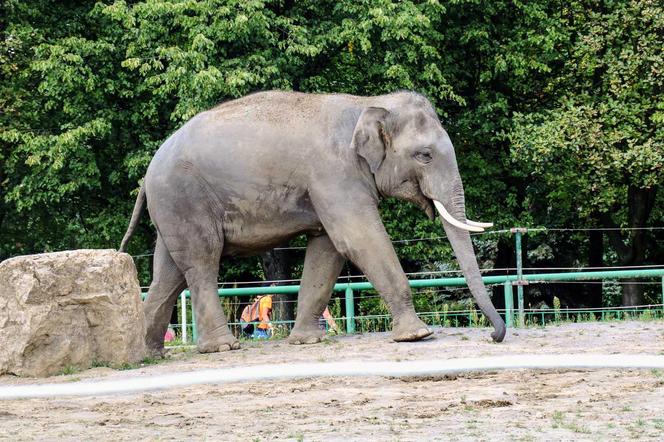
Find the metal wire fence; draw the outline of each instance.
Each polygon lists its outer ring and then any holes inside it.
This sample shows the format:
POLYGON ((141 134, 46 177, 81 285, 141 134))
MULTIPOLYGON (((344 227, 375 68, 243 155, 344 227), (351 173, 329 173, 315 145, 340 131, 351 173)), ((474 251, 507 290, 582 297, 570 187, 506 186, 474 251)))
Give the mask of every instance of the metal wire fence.
MULTIPOLYGON (((662 303, 625 307, 585 308, 570 308, 557 305, 534 308, 524 308, 519 312, 518 321, 514 321, 515 311, 509 308, 498 310, 508 324, 514 326, 542 326, 565 322, 610 321, 634 319, 645 320, 664 320, 664 269, 641 269, 646 278, 662 278, 661 281, 637 281, 641 284, 662 285, 662 303)), ((371 287, 362 289, 364 283, 345 283, 345 296, 333 298, 329 307, 338 329, 346 333, 384 332, 391 330, 391 316, 381 298, 371 287), (356 292, 349 288, 354 286, 361 286, 356 292), (365 312, 379 310, 378 314, 365 312), (367 308, 366 302, 373 304, 367 308)), ((413 292, 414 305, 433 306, 434 310, 418 311, 418 315, 427 325, 442 327, 483 327, 490 324, 481 311, 468 304, 466 308, 458 308, 461 303, 445 301, 441 295, 454 290, 466 290, 463 285, 444 286, 444 282, 458 284, 457 278, 443 280, 417 280, 417 287, 413 292), (417 303, 418 298, 427 298, 427 302, 417 303)), ((185 310, 178 303, 178 310, 184 313, 180 322, 171 326, 176 333, 176 344, 195 341, 197 335, 195 321, 188 298, 183 294, 178 302, 185 302, 185 310)), ((242 336, 239 314, 243 308, 255 300, 246 296, 223 296, 224 290, 220 290, 220 300, 229 319, 229 325, 236 336, 242 336)), ((534 284, 570 283, 575 284, 620 284, 618 279, 594 281, 565 280, 566 274, 539 274, 531 276, 549 277, 556 276, 559 280, 543 281, 533 280, 534 284)), ((270 321, 274 337, 286 337, 296 321, 278 321, 270 321)), ((607 275, 603 272, 572 272, 573 278, 598 278, 597 273, 607 275)), ((279 288, 283 290, 290 288, 292 293, 297 292, 298 286, 283 286, 279 287, 261 287, 257 289, 266 292, 279 288)), ((634 276, 633 271, 621 270, 616 274, 634 276)), ((501 285, 511 287, 512 281, 505 277, 501 285)), ((329 325, 321 320, 321 328, 331 332, 329 325)), ((284 303, 296 303, 297 299, 286 299, 284 303)))
MULTIPOLYGON (((502 229, 472 234, 476 241, 483 236, 512 235, 515 241, 516 267, 485 268, 480 270, 486 285, 492 287, 500 285, 504 288, 505 308, 500 311, 509 326, 543 325, 558 321, 611 320, 640 317, 658 319, 662 317, 660 304, 652 304, 624 309, 620 307, 573 309, 558 306, 558 313, 553 307, 537 305, 536 309, 525 305, 524 293, 526 284, 530 293, 539 286, 542 290, 548 285, 558 284, 602 286, 602 294, 610 293, 613 298, 603 305, 616 305, 620 291, 615 286, 626 284, 647 288, 651 302, 657 290, 651 289, 661 282, 652 282, 653 278, 662 278, 662 304, 664 304, 664 264, 648 264, 628 266, 585 266, 581 265, 528 267, 523 264, 522 236, 527 235, 557 235, 578 236, 580 232, 600 231, 613 232, 627 232, 650 231, 654 235, 661 235, 664 227, 612 228, 584 227, 533 227, 502 229), (630 278, 629 282, 622 282, 618 278, 630 278), (516 297, 512 292, 515 285, 516 297)), ((460 303, 449 300, 458 297, 455 292, 468 290, 460 270, 442 268, 408 273, 411 282, 416 308, 423 310, 418 313, 425 323, 435 326, 465 327, 487 325, 485 317, 468 303, 464 309, 459 309, 460 303)), ((334 289, 342 295, 334 298, 330 308, 340 327, 348 333, 370 331, 388 331, 391 323, 387 309, 364 275, 349 275, 340 277, 334 289)), ((252 302, 251 296, 271 293, 285 295, 279 297, 279 302, 288 305, 296 304, 295 294, 299 291, 300 279, 282 280, 219 282, 219 294, 234 333, 240 334, 239 315, 243 307, 252 302), (275 283, 277 287, 264 287, 275 283)), ((184 342, 196 337, 195 319, 186 292, 180 299, 181 322, 172 326, 184 342)), ((446 240, 445 235, 393 240, 395 246, 446 240)), ((284 336, 292 328, 294 321, 272 321, 276 336, 284 336)), ((278 250, 304 250, 306 247, 283 247, 278 250)), ((151 257, 149 253, 135 257, 151 257)), ((532 262, 546 262, 534 258, 532 262)), ((555 248, 555 239, 550 245, 555 248)))
MULTIPOLYGON (((649 321, 658 320, 664 320, 664 303, 648 305, 618 308, 571 309, 567 308, 559 309, 525 309, 525 327, 539 327, 572 323, 597 322, 607 322, 631 320, 649 321)), ((421 312, 416 314, 428 325, 433 327, 454 328, 465 327, 474 328, 489 327, 490 325, 486 317, 476 309, 455 311, 443 311, 421 312)), ((377 315, 362 315, 351 318, 340 316, 334 318, 338 331, 334 331, 326 324, 321 324, 321 330, 333 335, 342 333, 349 328, 348 322, 352 321, 356 333, 387 332, 391 330, 392 318, 388 313, 377 315)), ((271 321, 272 331, 272 338, 286 338, 296 321, 290 321, 271 321)), ((176 339, 166 345, 179 345, 188 343, 182 341, 181 336, 182 324, 173 324, 169 326, 176 332, 176 339)), ((238 322, 229 322, 230 329, 239 338, 252 339, 243 335, 241 330, 242 324, 238 322)), ((185 325, 188 329, 187 336, 192 336, 194 324, 185 325)), ((497 311, 505 318, 505 309, 497 311)))

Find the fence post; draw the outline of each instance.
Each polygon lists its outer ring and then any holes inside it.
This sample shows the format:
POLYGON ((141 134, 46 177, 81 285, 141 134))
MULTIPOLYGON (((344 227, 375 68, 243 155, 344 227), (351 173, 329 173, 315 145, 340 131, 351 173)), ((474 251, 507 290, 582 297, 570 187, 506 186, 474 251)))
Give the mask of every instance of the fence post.
POLYGON ((187 326, 186 303, 186 295, 184 291, 180 294, 181 310, 181 340, 183 344, 187 344, 187 326))
POLYGON ((355 334, 355 326, 354 303, 354 294, 352 289, 348 285, 345 292, 346 323, 346 330, 347 334, 355 334))
POLYGON ((514 313, 513 308, 514 310, 513 303, 513 294, 512 285, 510 281, 505 281, 504 284, 505 313, 506 327, 513 327, 513 317, 514 313))
POLYGON ((510 231, 515 234, 516 265, 517 267, 517 281, 514 282, 517 286, 517 290, 519 325, 522 328, 525 324, 524 300, 523 297, 523 285, 527 284, 527 281, 523 280, 522 252, 521 235, 527 232, 527 228, 511 228, 510 231))
POLYGON ((664 275, 662 278, 662 309, 664 315, 664 275))
POLYGON ((196 322, 195 313, 193 306, 193 300, 192 303, 192 310, 191 308, 192 316, 192 338, 193 344, 197 344, 198 341, 197 326, 196 322))

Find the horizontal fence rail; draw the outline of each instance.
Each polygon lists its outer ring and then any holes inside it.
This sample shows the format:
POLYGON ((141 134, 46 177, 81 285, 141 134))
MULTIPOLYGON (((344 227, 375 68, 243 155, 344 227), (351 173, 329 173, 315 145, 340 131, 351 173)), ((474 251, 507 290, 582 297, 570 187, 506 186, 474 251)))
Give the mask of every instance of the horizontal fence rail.
MULTIPOLYGON (((562 281, 575 281, 609 279, 650 278, 664 277, 664 268, 659 269, 650 269, 580 272, 567 272, 532 274, 523 274, 521 279, 531 282, 562 281)), ((235 296, 277 294, 294 294, 299 292, 301 285, 284 285, 282 286, 222 288, 218 290, 219 296, 235 296)), ((464 277, 455 277, 451 278, 438 278, 409 280, 410 288, 445 287, 460 287, 468 286, 464 277)), ((333 290, 339 292, 350 290, 374 290, 373 284, 367 282, 353 282, 349 283, 336 283, 333 290)), ((518 281, 518 275, 495 275, 482 277, 483 282, 488 285, 501 284, 518 281)), ((190 297, 189 290, 184 291, 186 297, 190 297)))

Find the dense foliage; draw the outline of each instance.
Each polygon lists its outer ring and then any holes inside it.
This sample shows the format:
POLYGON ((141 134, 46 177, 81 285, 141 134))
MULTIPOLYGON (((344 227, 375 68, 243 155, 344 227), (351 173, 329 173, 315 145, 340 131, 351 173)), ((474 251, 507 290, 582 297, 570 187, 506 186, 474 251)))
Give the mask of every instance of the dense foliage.
MULTIPOLYGON (((664 10, 657 0, 513 1, 464 0, 436 1, 357 0, 321 1, 218 0, 85 1, 7 0, 1 17, 4 37, 0 46, 0 259, 19 254, 85 247, 116 248, 126 227, 140 179, 159 144, 192 115, 219 102, 257 90, 278 89, 370 95, 410 88, 425 94, 435 106, 454 143, 465 183, 469 217, 495 220, 502 229, 517 225, 560 227, 642 227, 663 225, 664 134, 663 63, 664 10)), ((662 234, 645 229, 623 234, 616 230, 593 239, 588 233, 534 235, 529 238, 527 265, 645 264, 664 260, 662 234)), ((386 225, 394 239, 440 237, 442 229, 409 204, 387 200, 382 208, 386 225)), ((399 243, 397 249, 408 271, 455 268, 449 246, 442 240, 399 243)), ((484 266, 513 266, 512 238, 508 235, 486 235, 475 238, 484 266)), ((220 279, 254 279, 263 275, 257 259, 225 263, 220 279)), ((150 254, 154 235, 146 218, 129 249, 135 255, 150 254)), ((149 259, 139 257, 142 282, 149 282, 149 259)), ((631 298, 625 302, 640 302, 640 291, 631 298)), ((568 303, 586 302, 569 298, 568 303)))

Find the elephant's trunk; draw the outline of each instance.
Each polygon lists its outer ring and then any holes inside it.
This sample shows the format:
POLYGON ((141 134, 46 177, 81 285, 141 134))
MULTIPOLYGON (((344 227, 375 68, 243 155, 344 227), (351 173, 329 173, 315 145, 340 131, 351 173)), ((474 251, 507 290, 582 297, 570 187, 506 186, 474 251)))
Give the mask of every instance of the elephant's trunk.
MULTIPOLYGON (((506 331, 505 323, 494 307, 489 297, 483 282, 481 276, 468 229, 456 227, 443 218, 443 225, 470 290, 481 311, 487 316, 494 328, 492 335, 493 341, 500 342, 504 339, 506 331)), ((447 204, 452 210, 451 216, 462 224, 468 224, 465 217, 465 206, 463 190, 459 180, 452 198, 447 200, 447 204)))

